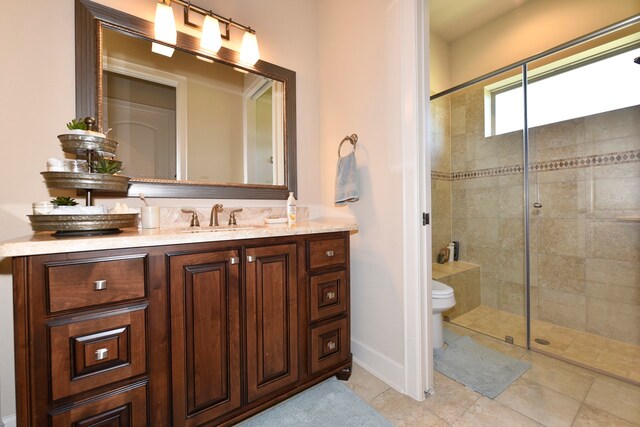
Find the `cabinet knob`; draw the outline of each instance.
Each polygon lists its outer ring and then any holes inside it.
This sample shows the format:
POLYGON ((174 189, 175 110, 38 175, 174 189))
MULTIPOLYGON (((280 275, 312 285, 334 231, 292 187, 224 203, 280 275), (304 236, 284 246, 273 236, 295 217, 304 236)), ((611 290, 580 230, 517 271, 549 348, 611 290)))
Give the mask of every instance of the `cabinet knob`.
POLYGON ((108 358, 108 354, 109 352, 108 348, 99 348, 101 349, 97 349, 94 354, 96 362, 97 361, 103 360, 108 358))
POLYGON ((254 262, 256 261, 256 257, 254 256, 247 256, 247 262, 250 263, 254 262))
POLYGON ((325 252, 326 256, 328 257, 332 257, 334 256, 334 252, 333 250, 329 250, 325 252))
POLYGON ((234 265, 239 263, 239 257, 231 257, 230 260, 229 259, 231 265, 234 265))
POLYGON ((330 341, 327 343, 327 347, 330 351, 331 350, 335 349, 336 345, 336 343, 332 341, 330 341))
POLYGON ((335 297, 335 293, 333 292, 327 292, 326 296, 328 300, 329 299, 334 299, 335 297))
POLYGON ((108 289, 107 288, 107 281, 105 280, 98 280, 94 281, 94 291, 99 291, 108 289))

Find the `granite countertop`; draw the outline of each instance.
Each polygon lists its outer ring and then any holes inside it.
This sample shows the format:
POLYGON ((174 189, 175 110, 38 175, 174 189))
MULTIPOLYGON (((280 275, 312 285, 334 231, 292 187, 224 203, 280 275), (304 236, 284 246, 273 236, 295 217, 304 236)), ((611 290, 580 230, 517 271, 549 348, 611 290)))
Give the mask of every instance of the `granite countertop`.
POLYGON ((151 229, 143 229, 131 228, 125 229, 120 233, 112 235, 87 237, 54 237, 51 232, 40 232, 27 236, 7 241, 0 242, 0 257, 8 257, 96 250, 140 247, 220 241, 273 237, 346 231, 357 231, 357 225, 338 219, 320 219, 302 222, 290 227, 285 224, 269 225, 239 225, 237 230, 226 230, 195 232, 186 226, 151 229), (249 229, 244 227, 255 227, 249 229))

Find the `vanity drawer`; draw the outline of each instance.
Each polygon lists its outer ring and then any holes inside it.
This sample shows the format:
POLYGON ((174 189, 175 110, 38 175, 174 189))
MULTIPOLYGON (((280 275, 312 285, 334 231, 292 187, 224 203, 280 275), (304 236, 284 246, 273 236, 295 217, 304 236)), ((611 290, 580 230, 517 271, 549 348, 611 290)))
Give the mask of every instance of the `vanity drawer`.
POLYGON ((348 325, 348 320, 346 317, 339 320, 310 329, 310 372, 314 374, 348 360, 350 353, 350 349, 348 325))
POLYGON ((121 310, 111 313, 105 313, 99 317, 94 317, 84 320, 48 325, 49 345, 51 349, 50 363, 51 371, 51 399, 56 400, 137 375, 144 374, 146 370, 146 307, 139 307, 130 311, 121 310))
POLYGON ((348 305, 347 297, 348 293, 346 274, 345 270, 338 271, 312 276, 309 278, 310 284, 309 300, 310 302, 310 321, 314 322, 344 313, 347 309, 348 305))
POLYGON ((147 415, 147 384, 141 384, 134 388, 126 390, 116 394, 110 393, 105 397, 85 403, 81 403, 63 411, 50 415, 52 427, 65 427, 72 426, 76 427, 111 426, 146 426, 150 424, 147 415))
POLYGON ((347 243, 345 238, 339 237, 341 238, 311 240, 307 241, 308 259, 308 269, 314 269, 337 265, 343 265, 346 261, 346 247, 347 243))
POLYGON ((145 297, 145 274, 146 254, 120 259, 111 260, 97 259, 88 259, 80 261, 58 262, 46 265, 47 302, 49 312, 54 313, 74 309, 90 307, 111 303, 127 301, 145 297))

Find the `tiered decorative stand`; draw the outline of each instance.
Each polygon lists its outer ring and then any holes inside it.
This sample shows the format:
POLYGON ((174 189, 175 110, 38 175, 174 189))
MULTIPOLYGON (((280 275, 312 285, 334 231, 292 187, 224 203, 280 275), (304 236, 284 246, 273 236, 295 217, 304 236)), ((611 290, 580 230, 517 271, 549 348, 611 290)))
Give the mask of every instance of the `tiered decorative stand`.
MULTIPOLYGON (((118 233, 121 228, 133 227, 137 225, 138 213, 128 214, 78 214, 60 215, 56 214, 36 215, 29 215, 33 231, 56 231, 56 236, 96 235, 118 233)), ((47 188, 54 188, 84 190, 86 194, 86 206, 93 206, 93 191, 99 191, 114 193, 127 193, 129 177, 117 175, 89 172, 42 172, 47 188)), ((76 133, 69 133, 58 136, 64 152, 76 155, 77 158, 85 158, 91 170, 93 160, 106 157, 114 158, 118 143, 99 134, 90 132, 86 134, 76 133)))

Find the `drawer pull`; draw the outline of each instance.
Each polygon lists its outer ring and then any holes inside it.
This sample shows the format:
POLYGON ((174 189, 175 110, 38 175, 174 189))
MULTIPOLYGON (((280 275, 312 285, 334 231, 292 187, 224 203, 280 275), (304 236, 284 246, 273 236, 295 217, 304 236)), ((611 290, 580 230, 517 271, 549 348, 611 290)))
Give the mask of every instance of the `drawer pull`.
POLYGON ((108 352, 109 354, 108 348, 100 348, 95 351, 95 360, 98 361, 103 360, 108 358, 108 352))
POLYGON ((231 257, 230 260, 230 264, 233 265, 234 265, 239 263, 239 257, 231 257))
POLYGON ((329 257, 333 257, 335 255, 333 250, 329 250, 325 252, 326 256, 329 257))
POLYGON ((337 344, 332 341, 330 341, 327 343, 327 347, 330 351, 331 350, 335 349, 336 345, 337 344))
POLYGON ((328 300, 329 299, 334 299, 335 297, 335 293, 333 292, 327 292, 326 296, 328 300))
POLYGON ((256 261, 256 257, 254 256, 247 256, 247 262, 250 263, 254 262, 256 261))
POLYGON ((98 280, 94 281, 94 291, 99 291, 108 289, 107 288, 107 281, 105 280, 98 280))

